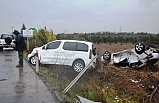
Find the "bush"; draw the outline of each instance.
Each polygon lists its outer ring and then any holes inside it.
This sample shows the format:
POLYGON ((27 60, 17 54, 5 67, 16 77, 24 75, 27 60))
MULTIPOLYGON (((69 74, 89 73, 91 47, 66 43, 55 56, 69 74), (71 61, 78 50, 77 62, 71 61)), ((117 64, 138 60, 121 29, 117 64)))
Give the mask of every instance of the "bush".
POLYGON ((33 49, 33 48, 42 46, 43 45, 51 41, 57 40, 56 39, 55 33, 54 35, 52 30, 48 31, 45 27, 44 29, 40 29, 36 31, 34 31, 33 36, 34 37, 29 38, 29 51, 30 53, 33 49))

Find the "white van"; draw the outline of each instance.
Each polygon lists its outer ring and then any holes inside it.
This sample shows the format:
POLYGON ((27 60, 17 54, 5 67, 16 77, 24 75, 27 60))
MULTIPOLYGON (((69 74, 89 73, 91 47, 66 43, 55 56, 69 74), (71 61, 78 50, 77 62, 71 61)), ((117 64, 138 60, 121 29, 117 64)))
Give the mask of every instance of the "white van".
MULTIPOLYGON (((83 41, 73 40, 57 40, 50 42, 40 47, 36 48, 34 48, 32 52, 28 55, 28 59, 31 64, 35 65, 36 63, 35 54, 37 49, 38 51, 39 62, 42 64, 51 64, 68 65, 73 67, 73 68, 76 72, 80 72, 84 67, 88 65, 92 59, 96 56, 96 49, 93 44, 92 42, 83 41)), ((96 61, 96 59, 94 59, 93 63, 90 65, 93 67, 95 67, 96 61)))

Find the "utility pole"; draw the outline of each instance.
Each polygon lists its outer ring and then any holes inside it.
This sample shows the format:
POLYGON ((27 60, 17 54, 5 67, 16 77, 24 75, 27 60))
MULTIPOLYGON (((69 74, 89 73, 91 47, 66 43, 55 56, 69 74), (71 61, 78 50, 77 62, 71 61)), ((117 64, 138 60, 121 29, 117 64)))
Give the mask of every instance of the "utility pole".
POLYGON ((12 32, 13 34, 13 28, 16 28, 13 26, 11 26, 12 30, 11 34, 12 32))

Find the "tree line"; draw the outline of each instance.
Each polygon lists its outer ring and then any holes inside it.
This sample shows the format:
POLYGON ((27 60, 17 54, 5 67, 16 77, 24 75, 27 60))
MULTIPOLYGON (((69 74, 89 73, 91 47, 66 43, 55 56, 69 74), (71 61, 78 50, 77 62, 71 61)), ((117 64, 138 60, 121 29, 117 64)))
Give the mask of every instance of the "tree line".
MULTIPOLYGON (((141 32, 136 33, 132 32, 121 32, 117 33, 113 32, 105 32, 87 33, 77 33, 67 34, 63 33, 59 34, 54 34, 52 29, 50 30, 49 30, 45 27, 40 29, 39 29, 33 32, 33 37, 29 38, 30 48, 29 50, 32 50, 33 48, 41 46, 51 41, 63 39, 74 40, 80 40, 89 41, 91 42, 100 44, 101 43, 110 43, 108 44, 116 43, 114 44, 121 43, 119 44, 127 43, 131 43, 133 44, 138 42, 142 42, 147 43, 147 42, 156 41, 159 46, 159 33, 157 34, 141 32)), ((25 26, 24 23, 21 29, 21 32, 27 28, 25 26)))
POLYGON ((119 44, 128 43, 134 43, 132 44, 139 42, 144 42, 155 41, 159 41, 159 33, 157 34, 146 33, 142 32, 138 33, 131 32, 131 33, 122 32, 118 33, 108 32, 99 32, 95 33, 79 33, 67 34, 61 33, 63 34, 57 34, 56 37, 58 39, 71 39, 80 40, 91 41, 91 42, 100 44, 101 43, 110 43, 108 44, 117 43, 121 43, 119 44))

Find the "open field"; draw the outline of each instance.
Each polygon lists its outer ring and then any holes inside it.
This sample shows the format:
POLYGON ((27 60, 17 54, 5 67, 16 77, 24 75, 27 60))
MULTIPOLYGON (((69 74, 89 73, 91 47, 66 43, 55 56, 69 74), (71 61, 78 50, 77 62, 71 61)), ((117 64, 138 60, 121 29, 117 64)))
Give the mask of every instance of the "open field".
MULTIPOLYGON (((156 66, 149 66, 149 65, 140 69, 129 69, 119 68, 111 66, 102 66, 102 64, 100 68, 98 68, 98 73, 100 70, 100 72, 105 74, 105 77, 107 74, 111 75, 107 78, 109 78, 109 81, 113 83, 115 87, 116 90, 127 93, 134 95, 136 95, 137 94, 146 98, 151 98, 149 97, 153 91, 159 83, 159 61, 154 65, 156 66)), ((102 54, 103 54, 105 50, 109 50, 111 53, 116 52, 127 49, 130 49, 134 47, 134 45, 132 44, 122 44, 124 45, 116 44, 111 44, 113 45, 105 44, 99 44, 101 45, 96 45, 97 51, 100 58, 102 54)), ((153 98, 153 103, 158 103, 159 101, 159 91, 157 91, 153 98)), ((100 59, 99 57, 98 59, 100 59)))
POLYGON ((93 101, 105 103, 119 103, 117 102, 124 103, 146 103, 150 102, 150 97, 151 99, 151 103, 159 103, 159 91, 153 92, 159 83, 159 61, 154 65, 156 66, 148 66, 138 69, 119 68, 112 65, 109 65, 105 66, 100 62, 100 58, 104 52, 105 51, 107 50, 113 53, 113 52, 117 52, 122 50, 134 48, 134 44, 122 44, 124 45, 116 44, 111 44, 113 45, 105 44, 95 44, 97 53, 98 55, 98 64, 96 69, 90 69, 85 72, 82 76, 73 86, 68 92, 69 93, 63 94, 62 92, 69 83, 76 77, 77 73, 74 72, 71 67, 66 67, 55 65, 44 66, 49 69, 41 69, 41 74, 45 77, 46 81, 50 83, 54 89, 55 90, 59 92, 65 100, 71 102, 71 103, 75 103, 74 98, 76 98, 76 94, 91 100, 93 101))

